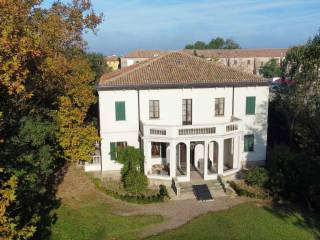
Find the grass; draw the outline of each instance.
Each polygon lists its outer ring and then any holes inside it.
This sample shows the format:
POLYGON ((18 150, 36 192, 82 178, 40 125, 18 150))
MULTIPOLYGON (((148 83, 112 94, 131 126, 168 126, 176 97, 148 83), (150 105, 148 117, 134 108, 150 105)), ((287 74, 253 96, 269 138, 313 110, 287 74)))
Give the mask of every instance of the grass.
MULTIPOLYGON (((163 217, 158 215, 146 215, 124 216, 114 214, 113 209, 126 214, 128 210, 126 205, 119 201, 111 201, 104 197, 102 193, 98 191, 89 179, 82 172, 70 167, 68 174, 65 177, 60 189, 59 194, 63 201, 60 207, 55 212, 57 216, 57 220, 52 227, 52 235, 49 240, 93 240, 124 239, 128 240, 137 239, 139 234, 143 229, 164 221, 163 217)), ((263 239, 286 240, 296 239, 303 240, 310 240, 320 236, 316 229, 319 229, 316 221, 305 213, 300 214, 294 209, 289 207, 285 207, 258 206, 253 203, 246 203, 224 211, 207 214, 195 219, 178 229, 162 233, 160 235, 151 237, 148 239, 191 239, 240 240, 263 239)), ((133 210, 132 204, 129 209, 133 210)), ((201 208, 201 202, 198 207, 201 208)))
POLYGON ((299 214, 291 209, 286 209, 267 207, 259 207, 252 203, 250 204, 243 204, 222 212, 212 213, 202 216, 194 220, 178 229, 174 230, 155 236, 148 238, 154 240, 169 239, 182 240, 189 239, 198 240, 196 239, 235 240, 265 240, 273 239, 276 240, 289 240, 293 239, 306 240, 316 239, 316 234, 312 227, 306 223, 306 220, 299 214))
POLYGON ((88 196, 84 201, 84 199, 76 204, 74 204, 79 206, 72 206, 64 204, 56 212, 58 218, 57 222, 53 225, 51 240, 67 240, 71 239, 84 240, 94 239, 94 240, 117 239, 136 239, 137 232, 146 226, 163 221, 161 216, 153 215, 155 216, 121 216, 113 214, 112 215, 110 206, 103 202, 88 196))

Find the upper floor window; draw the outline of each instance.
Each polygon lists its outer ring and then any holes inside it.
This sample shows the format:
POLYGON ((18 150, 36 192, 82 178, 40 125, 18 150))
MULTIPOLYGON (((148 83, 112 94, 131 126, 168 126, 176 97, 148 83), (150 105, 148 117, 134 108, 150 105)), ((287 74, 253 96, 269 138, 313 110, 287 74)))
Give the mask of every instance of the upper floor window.
POLYGON ((255 113, 255 107, 256 97, 252 96, 248 97, 246 97, 246 114, 249 115, 254 115, 255 113))
POLYGON ((250 65, 251 61, 249 60, 247 60, 247 64, 250 65))
POLYGON ((237 65, 238 61, 237 63, 237 60, 234 60, 234 65, 237 65))
POLYGON ((253 152, 254 150, 254 135, 252 134, 248 135, 245 135, 244 138, 244 152, 253 152))
POLYGON ((115 104, 116 121, 119 121, 126 120, 125 107, 125 102, 123 101, 116 101, 115 104))
POLYGON ((159 117, 159 100, 150 100, 149 103, 149 118, 152 119, 158 119, 159 117))
POLYGON ((226 98, 215 98, 215 116, 224 116, 225 99, 226 98))
POLYGON ((116 160, 117 158, 117 150, 120 149, 127 147, 127 142, 123 141, 125 142, 110 142, 110 152, 111 160, 116 160))
POLYGON ((182 102, 182 117, 183 125, 192 125, 192 99, 183 99, 182 102))

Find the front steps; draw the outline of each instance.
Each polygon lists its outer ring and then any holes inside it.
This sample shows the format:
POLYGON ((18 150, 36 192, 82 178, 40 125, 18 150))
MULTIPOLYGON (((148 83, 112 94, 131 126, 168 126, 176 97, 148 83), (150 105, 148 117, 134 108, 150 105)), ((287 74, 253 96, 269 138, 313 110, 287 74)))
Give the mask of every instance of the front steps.
POLYGON ((177 199, 175 200, 182 199, 195 199, 195 195, 194 195, 192 186, 195 185, 199 185, 206 184, 213 198, 223 197, 227 196, 227 195, 224 190, 219 181, 215 180, 206 180, 206 181, 202 179, 200 180, 193 180, 189 182, 179 182, 175 180, 177 179, 173 179, 172 183, 172 187, 175 193, 175 195, 170 197, 173 199, 177 199))
POLYGON ((216 180, 206 180, 208 181, 200 180, 196 180, 198 181, 194 181, 188 182, 180 183, 181 190, 180 191, 181 194, 186 193, 193 193, 192 185, 199 185, 206 184, 208 187, 213 197, 213 198, 221 196, 225 196, 224 190, 223 189, 220 183, 216 180))

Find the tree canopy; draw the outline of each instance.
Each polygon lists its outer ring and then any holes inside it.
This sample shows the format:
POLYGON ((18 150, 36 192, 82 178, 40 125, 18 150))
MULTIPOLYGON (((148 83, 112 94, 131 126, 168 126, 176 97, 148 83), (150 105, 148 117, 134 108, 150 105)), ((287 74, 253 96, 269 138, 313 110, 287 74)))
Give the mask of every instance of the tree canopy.
POLYGON ((270 103, 269 112, 269 131, 268 138, 269 146, 272 150, 269 155, 268 162, 273 190, 281 195, 293 200, 299 200, 320 211, 320 179, 319 175, 320 167, 320 129, 319 125, 320 117, 320 77, 319 73, 320 67, 320 32, 304 45, 291 48, 287 53, 282 70, 284 78, 291 80, 291 84, 284 87, 276 95, 270 103))
POLYGON ((230 38, 226 39, 220 38, 222 37, 216 37, 218 38, 214 38, 208 43, 206 43, 202 41, 197 41, 193 44, 189 44, 185 46, 185 49, 239 49, 240 47, 240 45, 230 38))
MULTIPOLYGON (((10 189, 10 194, 15 196, 13 201, 6 205, 4 216, 14 224, 16 232, 20 232, 28 227, 32 227, 35 239, 45 239, 50 232, 50 226, 54 219, 51 211, 60 204, 55 196, 56 190, 65 170, 66 163, 90 160, 90 155, 94 150, 94 144, 98 137, 97 131, 88 117, 88 111, 97 100, 93 90, 93 83, 102 70, 97 71, 92 65, 86 53, 86 43, 83 38, 83 34, 86 30, 95 32, 102 19, 102 15, 97 15, 93 10, 90 0, 74 0, 70 3, 55 1, 50 8, 42 8, 42 0, 5 0, 0 2, 0 156, 0 168, 5 169, 7 175, 15 178, 17 183, 0 187, 10 189)), ((0 239, 5 234, 1 228, 0 239)))
POLYGON ((281 70, 280 65, 277 61, 276 59, 271 59, 263 65, 263 66, 259 71, 259 72, 263 77, 267 78, 280 77, 281 75, 281 70))

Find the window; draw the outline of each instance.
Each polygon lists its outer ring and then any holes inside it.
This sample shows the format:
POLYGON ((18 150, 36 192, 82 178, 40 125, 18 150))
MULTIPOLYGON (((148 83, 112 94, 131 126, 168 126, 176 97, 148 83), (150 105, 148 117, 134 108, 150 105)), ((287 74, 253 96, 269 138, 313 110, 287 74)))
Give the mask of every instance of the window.
POLYGON ((255 113, 255 104, 256 98, 253 96, 249 96, 251 97, 246 97, 246 114, 249 115, 254 115, 255 113))
POLYGON ((121 149, 127 147, 127 142, 123 141, 125 142, 110 142, 110 150, 111 160, 116 160, 117 158, 117 149, 121 149))
POLYGON ((234 60, 234 65, 237 65, 237 60, 234 60))
POLYGON ((119 121, 126 120, 125 111, 125 102, 123 101, 119 101, 115 102, 115 107, 116 117, 116 121, 119 121))
POLYGON ((159 117, 159 100, 150 100, 149 103, 149 118, 152 119, 158 119, 159 117))
POLYGON ((265 62, 261 61, 260 66, 262 67, 264 63, 265 62))
POLYGON ((154 142, 152 142, 151 145, 151 154, 152 158, 166 158, 166 143, 154 142))
POLYGON ((224 107, 225 103, 224 105, 225 99, 223 98, 215 98, 215 116, 224 116, 224 107))
POLYGON ((192 125, 192 99, 183 99, 182 104, 182 115, 183 125, 192 125))
POLYGON ((254 150, 254 135, 252 134, 250 135, 245 135, 244 138, 244 152, 253 152, 254 150))
POLYGON ((247 60, 247 64, 250 65, 251 61, 250 63, 250 60, 247 60))

